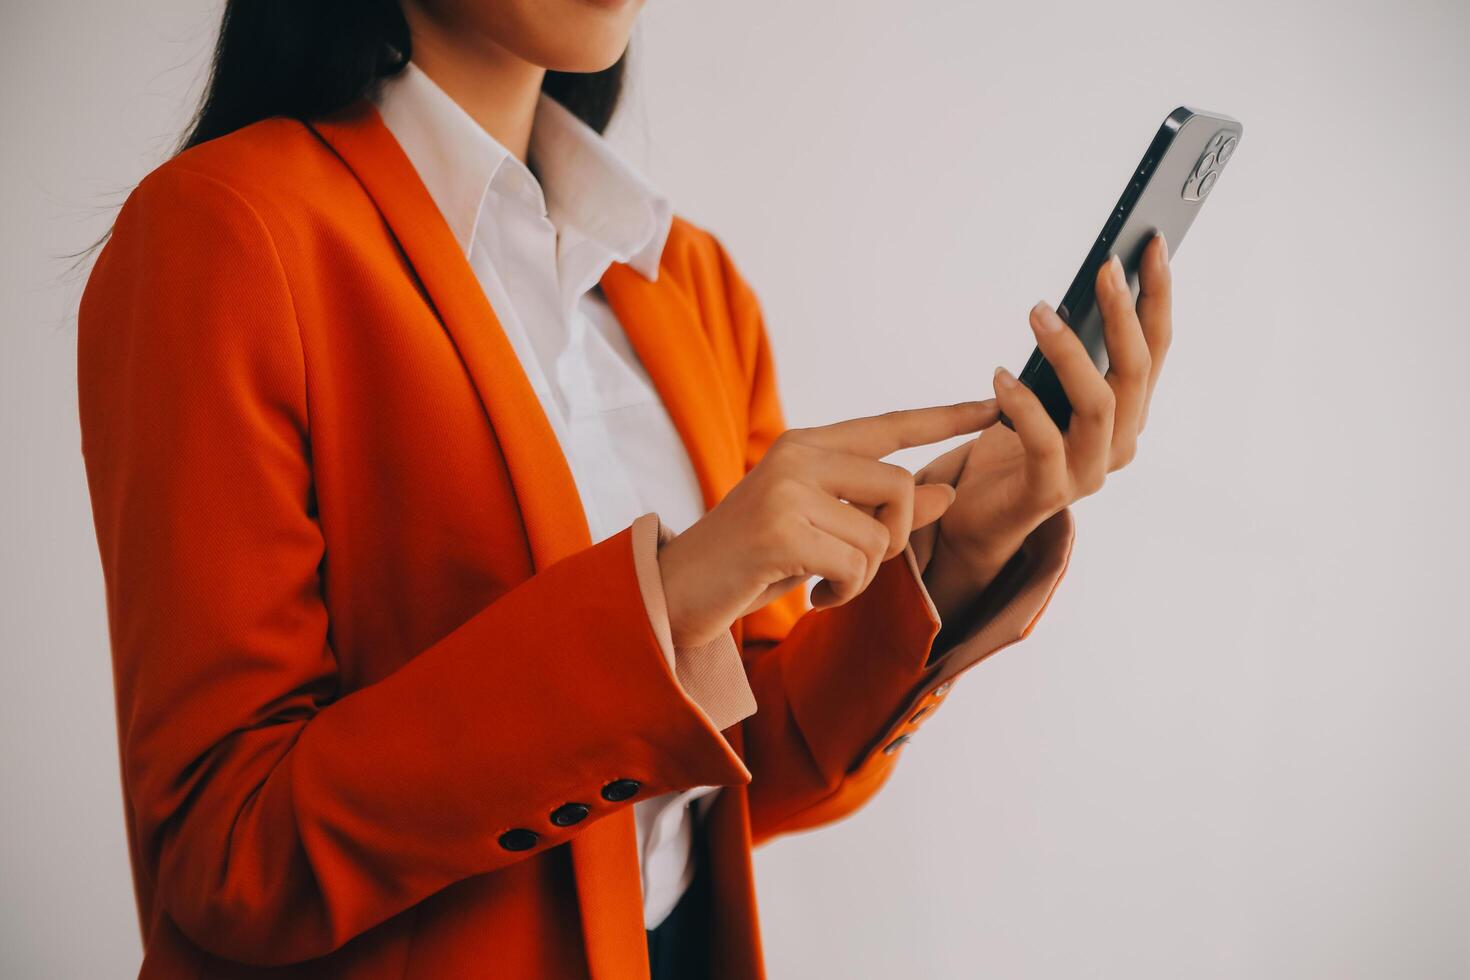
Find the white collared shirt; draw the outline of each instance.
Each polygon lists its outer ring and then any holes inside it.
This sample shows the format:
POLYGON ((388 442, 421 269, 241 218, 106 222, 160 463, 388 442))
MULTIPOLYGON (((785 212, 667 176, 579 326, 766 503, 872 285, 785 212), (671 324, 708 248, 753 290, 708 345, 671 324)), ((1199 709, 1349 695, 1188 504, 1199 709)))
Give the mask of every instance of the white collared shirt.
MULTIPOLYGON (((528 155, 541 181, 411 61, 404 72, 386 80, 374 98, 385 124, 406 153, 466 255, 551 424, 574 477, 594 543, 623 530, 642 514, 653 512, 671 529, 680 533, 704 514, 702 495, 693 466, 668 413, 597 283, 612 262, 622 262, 654 281, 673 215, 670 204, 619 158, 603 138, 548 96, 539 97, 528 155)), ((696 787, 634 803, 646 928, 658 926, 681 897, 693 876, 692 820, 705 814, 719 787, 696 787)))

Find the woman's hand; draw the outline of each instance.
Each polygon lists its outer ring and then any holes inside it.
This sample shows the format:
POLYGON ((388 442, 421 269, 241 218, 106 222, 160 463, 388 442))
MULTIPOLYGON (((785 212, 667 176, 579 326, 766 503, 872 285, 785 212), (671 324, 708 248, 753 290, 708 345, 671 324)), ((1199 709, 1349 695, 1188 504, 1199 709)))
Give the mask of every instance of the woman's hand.
POLYGON ((932 443, 988 427, 999 419, 994 399, 948 406, 900 411, 813 428, 789 430, 776 439, 760 461, 704 518, 660 548, 658 556, 674 645, 691 646, 705 643, 729 628, 736 619, 765 605, 810 576, 822 577, 811 593, 813 606, 837 606, 850 600, 870 584, 881 562, 902 552, 912 530, 935 522, 956 497, 950 485, 917 485, 913 473, 880 459, 900 449, 932 443))
POLYGON ((1037 397, 1002 368, 994 374, 997 401, 1016 429, 999 427, 933 461, 918 474, 919 481, 955 485, 958 498, 942 517, 925 579, 941 616, 963 607, 994 578, 1031 531, 1055 513, 1102 488, 1106 475, 1132 461, 1171 338, 1171 282, 1166 241, 1158 234, 1147 247, 1140 269, 1140 295, 1136 306, 1116 257, 1099 270, 1096 287, 1110 362, 1106 376, 1098 371, 1080 340, 1048 305, 1040 303, 1031 311, 1030 322, 1039 347, 1057 374, 1074 410, 1066 434, 1061 433, 1037 397))

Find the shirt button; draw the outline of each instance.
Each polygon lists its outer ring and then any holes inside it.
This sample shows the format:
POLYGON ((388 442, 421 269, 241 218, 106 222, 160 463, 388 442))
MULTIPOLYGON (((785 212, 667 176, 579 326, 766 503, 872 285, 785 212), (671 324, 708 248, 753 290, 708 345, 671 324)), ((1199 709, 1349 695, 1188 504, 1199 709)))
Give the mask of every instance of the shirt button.
POLYGON ((528 829, 516 828, 506 832, 499 837, 499 843, 504 849, 512 851, 524 851, 533 847, 539 842, 539 835, 528 829))
POLYGON ((640 788, 640 783, 632 779, 619 779, 606 784, 601 791, 602 797, 607 801, 618 802, 628 799, 637 793, 640 788))
POLYGON ((899 736, 885 746, 882 751, 886 754, 891 754, 901 747, 910 740, 911 735, 906 733, 899 736))
POLYGON ((569 802, 552 811, 550 815, 550 820, 554 825, 562 827, 570 826, 583 820, 589 813, 589 806, 580 803, 569 802))

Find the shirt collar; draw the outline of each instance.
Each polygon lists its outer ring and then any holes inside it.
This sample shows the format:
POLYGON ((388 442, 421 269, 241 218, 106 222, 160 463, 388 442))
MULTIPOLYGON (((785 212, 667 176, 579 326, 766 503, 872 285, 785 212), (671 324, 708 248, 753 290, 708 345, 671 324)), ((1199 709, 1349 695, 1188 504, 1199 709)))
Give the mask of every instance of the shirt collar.
POLYGON ((469 254, 493 182, 508 182, 530 194, 529 199, 546 214, 561 233, 571 229, 604 248, 615 261, 624 262, 649 280, 656 280, 661 256, 672 224, 672 205, 614 151, 609 142, 552 98, 541 93, 533 123, 529 156, 541 177, 539 184, 515 156, 495 139, 411 60, 402 72, 383 80, 372 97, 387 128, 407 155, 465 254, 469 254))

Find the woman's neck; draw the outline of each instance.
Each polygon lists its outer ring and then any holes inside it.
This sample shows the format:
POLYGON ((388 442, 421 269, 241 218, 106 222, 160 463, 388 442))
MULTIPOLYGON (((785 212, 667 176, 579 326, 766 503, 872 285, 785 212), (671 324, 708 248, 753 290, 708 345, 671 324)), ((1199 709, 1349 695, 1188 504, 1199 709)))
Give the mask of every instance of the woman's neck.
POLYGON ((434 19, 432 15, 411 0, 402 4, 412 37, 412 61, 490 134, 522 161, 526 161, 536 108, 545 69, 527 62, 483 37, 456 36, 434 19))

